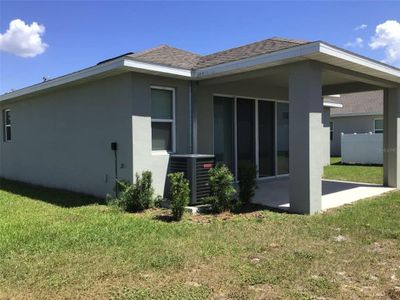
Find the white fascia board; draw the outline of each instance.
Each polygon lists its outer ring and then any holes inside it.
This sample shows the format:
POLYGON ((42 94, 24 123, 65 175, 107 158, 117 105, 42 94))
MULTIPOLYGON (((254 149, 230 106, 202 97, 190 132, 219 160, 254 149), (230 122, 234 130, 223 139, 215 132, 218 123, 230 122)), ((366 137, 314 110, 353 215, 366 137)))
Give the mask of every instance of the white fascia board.
POLYGON ((237 61, 230 62, 208 67, 198 69, 194 71, 193 76, 197 79, 205 79, 218 76, 242 72, 244 71, 264 68, 270 65, 278 65, 289 60, 293 61, 300 60, 309 55, 316 53, 319 49, 319 43, 311 43, 309 44, 303 45, 270 53, 248 58, 237 61))
POLYGON ((331 114, 330 116, 331 118, 335 118, 337 117, 339 118, 348 117, 367 116, 383 116, 383 113, 375 112, 366 112, 364 113, 345 113, 331 114))
POLYGON ((342 108, 343 106, 343 105, 339 103, 335 103, 327 101, 324 101, 324 107, 338 108, 342 108))
POLYGON ((191 78, 191 70, 170 67, 129 60, 126 59, 122 58, 111 61, 94 66, 72 73, 37 84, 8 93, 0 95, 0 102, 44 90, 54 87, 63 85, 81 80, 90 77, 118 69, 122 70, 133 71, 144 73, 158 74, 181 78, 191 78))
POLYGON ((62 85, 83 79, 89 77, 97 75, 116 69, 123 67, 123 59, 120 59, 112 61, 106 63, 90 67, 77 72, 72 73, 53 79, 37 84, 8 93, 0 95, 0 101, 4 101, 10 99, 22 96, 43 90, 62 85))
MULTIPOLYGON (((389 80, 400 83, 400 70, 390 66, 340 49, 321 42, 314 42, 303 45, 270 53, 235 61, 198 69, 193 72, 193 76, 198 80, 238 73, 246 71, 259 69, 271 66, 308 59, 314 60, 316 55, 324 54, 322 60, 320 55, 318 61, 330 64, 332 58, 337 59, 338 62, 343 61, 369 69, 373 71, 381 73, 382 76, 377 77, 387 79, 389 74, 389 80)), ((376 74, 371 74, 371 76, 376 76, 376 74)))
POLYGON ((124 59, 124 67, 129 70, 144 73, 142 72, 153 74, 157 74, 164 75, 182 78, 191 79, 192 77, 192 71, 187 69, 178 68, 167 66, 148 63, 129 59, 124 59))
POLYGON ((319 52, 323 54, 343 60, 347 61, 347 62, 362 66, 370 69, 390 75, 393 81, 400 82, 400 69, 384 64, 362 56, 349 52, 342 50, 342 49, 331 46, 324 43, 319 43, 319 52))

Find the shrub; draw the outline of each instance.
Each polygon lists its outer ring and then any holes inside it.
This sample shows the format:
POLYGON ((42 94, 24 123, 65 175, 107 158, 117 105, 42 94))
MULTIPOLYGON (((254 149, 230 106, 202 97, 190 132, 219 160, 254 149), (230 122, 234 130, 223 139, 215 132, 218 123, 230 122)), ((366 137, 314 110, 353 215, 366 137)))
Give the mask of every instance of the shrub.
POLYGON ((152 186, 152 175, 151 171, 143 171, 140 177, 138 174, 135 175, 136 179, 133 186, 134 196, 134 200, 131 207, 132 207, 133 211, 138 210, 142 210, 150 208, 154 206, 154 189, 152 186))
POLYGON ((239 197, 240 201, 242 204, 246 204, 250 203, 251 200, 255 193, 256 185, 256 168, 253 164, 246 162, 239 164, 238 169, 238 173, 239 197))
POLYGON ((119 192, 118 194, 118 198, 108 202, 110 205, 114 205, 118 207, 123 211, 131 212, 135 212, 140 211, 153 207, 154 203, 154 190, 152 186, 152 175, 150 171, 143 171, 140 177, 137 173, 135 178, 136 178, 134 185, 126 181, 117 181, 117 187, 119 192))
POLYGON ((157 195, 154 200, 154 207, 160 208, 163 207, 165 199, 164 201, 164 199, 161 195, 157 195))
POLYGON ((189 185, 189 181, 185 178, 183 172, 173 173, 168 175, 170 182, 170 205, 174 219, 177 220, 181 220, 186 206, 189 204, 189 191, 190 193, 189 185))
POLYGON ((209 183, 211 192, 211 196, 206 198, 205 202, 210 204, 213 211, 216 212, 220 212, 230 210, 232 210, 236 204, 234 198, 235 190, 232 184, 234 178, 232 174, 228 168, 223 164, 218 164, 214 168, 210 169, 209 174, 209 183))

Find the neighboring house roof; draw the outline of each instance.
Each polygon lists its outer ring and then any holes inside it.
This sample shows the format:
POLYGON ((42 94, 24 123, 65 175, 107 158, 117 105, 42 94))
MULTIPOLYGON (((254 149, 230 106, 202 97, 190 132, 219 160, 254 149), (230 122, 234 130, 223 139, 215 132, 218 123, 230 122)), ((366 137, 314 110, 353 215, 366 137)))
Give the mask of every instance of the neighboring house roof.
POLYGON ((203 56, 165 45, 132 54, 128 54, 103 61, 94 66, 5 94, 0 95, 0 101, 12 99, 70 83, 124 72, 131 71, 192 80, 202 80, 227 75, 234 74, 290 63, 307 60, 314 60, 337 67, 357 72, 390 82, 391 87, 396 87, 400 80, 400 69, 382 63, 333 46, 321 41, 310 42, 280 38, 276 37, 203 56))
POLYGON ((352 94, 344 94, 334 100, 336 102, 338 102, 344 105, 340 108, 331 108, 331 116, 341 116, 350 115, 348 116, 357 115, 383 115, 383 93, 382 89, 377 91, 373 91, 356 93, 352 94))

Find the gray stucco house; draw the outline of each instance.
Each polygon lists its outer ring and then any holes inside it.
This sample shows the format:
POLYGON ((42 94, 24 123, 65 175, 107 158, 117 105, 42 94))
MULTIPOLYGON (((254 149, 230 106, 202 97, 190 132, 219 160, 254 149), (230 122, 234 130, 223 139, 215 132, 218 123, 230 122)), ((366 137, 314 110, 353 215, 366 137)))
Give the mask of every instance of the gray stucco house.
POLYGON ((56 187, 102 196, 113 191, 114 155, 109 143, 118 142, 118 177, 133 181, 134 174, 143 170, 152 170, 154 177, 156 193, 163 194, 170 153, 188 153, 215 154, 216 160, 225 162, 236 174, 238 162, 248 160, 257 165, 259 180, 290 174, 290 210, 299 213, 313 213, 321 210, 321 179, 323 166, 329 158, 329 107, 324 108, 323 96, 384 89, 385 157, 385 186, 400 187, 400 160, 398 148, 400 141, 400 70, 320 41, 310 42, 273 38, 224 51, 202 56, 168 46, 164 46, 107 60, 89 68, 0 96, 2 116, 0 176, 41 185, 56 187))
POLYGON ((378 91, 373 91, 342 95, 338 98, 334 99, 335 102, 342 104, 342 107, 333 107, 330 112, 331 130, 331 156, 341 156, 341 134, 361 133, 383 133, 383 102, 384 94, 382 90, 376 90, 378 91))

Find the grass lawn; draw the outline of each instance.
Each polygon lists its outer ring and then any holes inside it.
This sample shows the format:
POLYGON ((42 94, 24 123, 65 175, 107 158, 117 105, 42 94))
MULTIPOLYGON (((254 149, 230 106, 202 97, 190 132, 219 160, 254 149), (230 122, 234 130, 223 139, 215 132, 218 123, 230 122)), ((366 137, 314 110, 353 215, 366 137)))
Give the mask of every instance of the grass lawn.
POLYGON ((341 164, 341 157, 331 157, 331 165, 324 168, 324 178, 330 179, 359 182, 369 183, 382 184, 383 182, 383 167, 381 166, 350 165, 341 164))
POLYGON ((0 194, 0 299, 18 298, 55 299, 204 299, 208 298, 219 299, 400 299, 400 192, 395 192, 311 217, 266 211, 256 211, 238 215, 226 214, 215 216, 188 216, 180 223, 162 221, 166 211, 158 209, 139 214, 124 214, 100 204, 82 205, 97 199, 60 191, 17 184, 2 180, 0 194))

